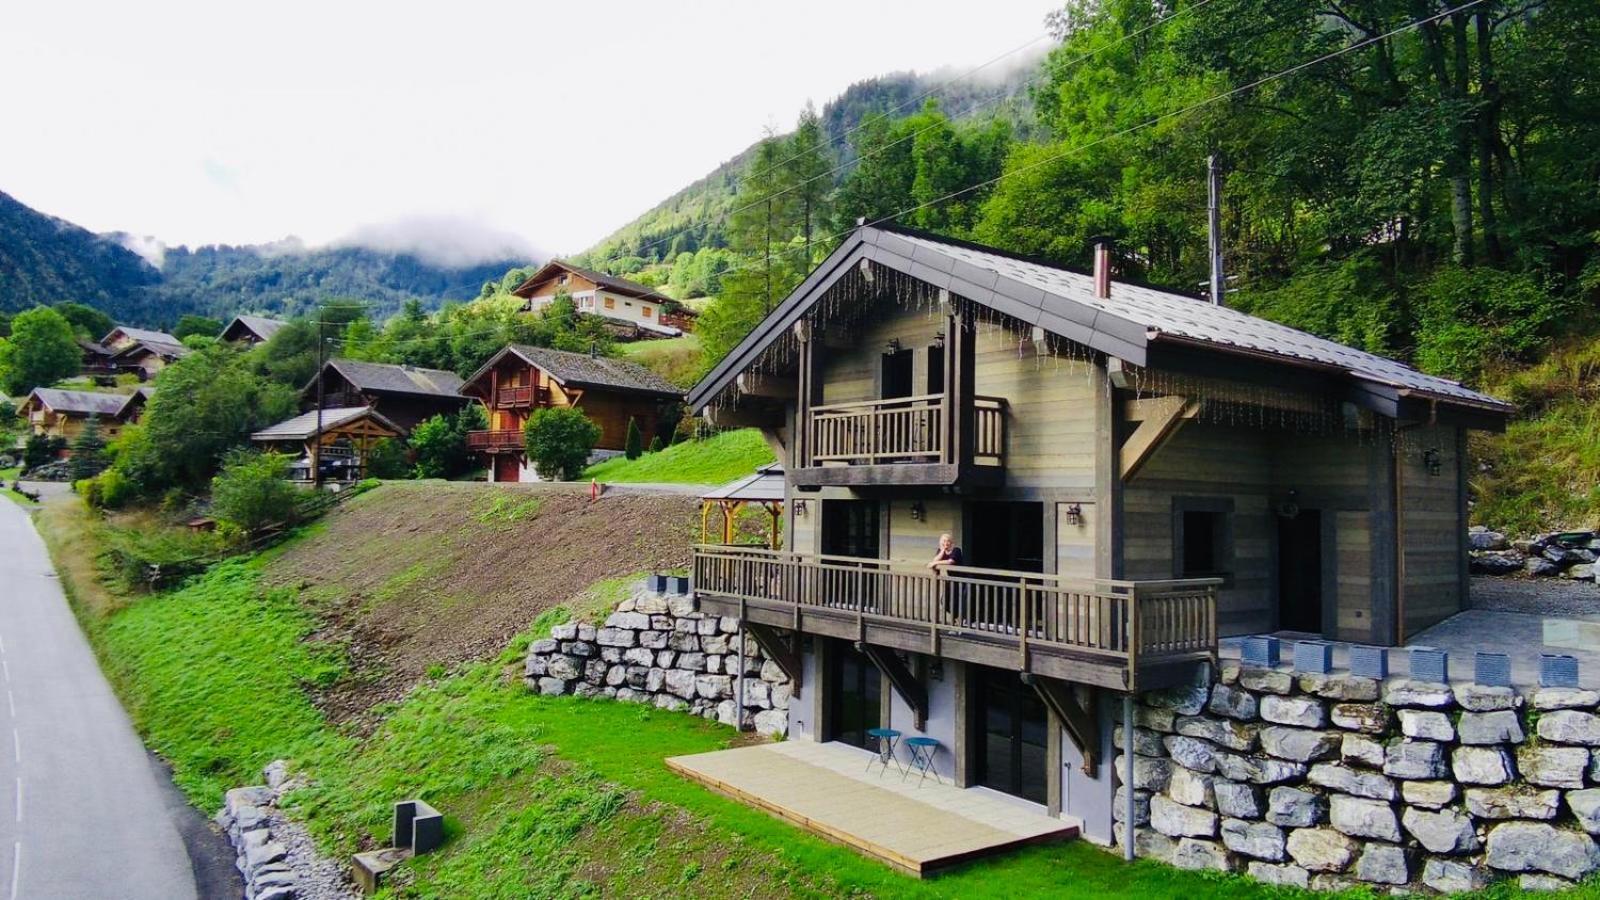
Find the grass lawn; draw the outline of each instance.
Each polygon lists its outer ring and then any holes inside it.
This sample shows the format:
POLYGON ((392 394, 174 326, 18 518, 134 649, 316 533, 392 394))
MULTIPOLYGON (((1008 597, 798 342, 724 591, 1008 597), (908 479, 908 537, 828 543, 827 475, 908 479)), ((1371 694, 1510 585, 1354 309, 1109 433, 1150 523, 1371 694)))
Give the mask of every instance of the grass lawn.
POLYGON ((617 345, 622 355, 649 368, 672 383, 686 388, 692 385, 701 373, 704 364, 699 337, 691 333, 675 338, 638 341, 617 345))
POLYGON ((717 485, 751 474, 757 468, 775 460, 771 451, 757 429, 740 429, 721 433, 706 440, 679 443, 631 461, 617 457, 590 467, 583 476, 610 483, 680 483, 717 485))

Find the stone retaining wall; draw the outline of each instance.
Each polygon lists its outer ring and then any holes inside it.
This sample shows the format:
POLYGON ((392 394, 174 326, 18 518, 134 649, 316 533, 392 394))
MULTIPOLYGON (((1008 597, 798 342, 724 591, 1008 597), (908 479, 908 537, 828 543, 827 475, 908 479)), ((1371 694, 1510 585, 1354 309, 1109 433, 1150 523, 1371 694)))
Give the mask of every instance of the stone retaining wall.
MULTIPOLYGON (((525 664, 525 683, 544 694, 611 698, 680 711, 734 725, 737 717, 735 698, 741 637, 737 618, 709 616, 698 611, 693 596, 651 593, 642 581, 602 624, 570 623, 553 627, 549 637, 532 642, 525 664)), ((744 728, 768 735, 785 735, 791 684, 777 664, 765 658, 755 640, 747 640, 744 649, 744 728)))
MULTIPOLYGON (((1526 697, 1508 688, 1434 684, 1244 668, 1227 662, 1213 683, 1143 695, 1134 708, 1135 850, 1185 868, 1236 871, 1272 883, 1331 890, 1356 885, 1425 887, 1446 893, 1479 888, 1496 879, 1514 877, 1526 889, 1566 888, 1600 868, 1600 752, 1600 692, 1571 689, 1541 689, 1526 697)), ((1116 799, 1116 840, 1124 839, 1125 785, 1116 799)), ((1124 745, 1120 725, 1114 738, 1119 752, 1124 745)), ((1125 761, 1119 756, 1115 768, 1121 780, 1125 761)))
POLYGON ((296 786, 287 776, 286 763, 277 760, 263 769, 263 785, 236 788, 226 792, 224 805, 215 818, 238 854, 236 865, 245 879, 245 900, 353 900, 360 896, 339 862, 319 855, 305 827, 285 817, 277 807, 281 795, 296 786))

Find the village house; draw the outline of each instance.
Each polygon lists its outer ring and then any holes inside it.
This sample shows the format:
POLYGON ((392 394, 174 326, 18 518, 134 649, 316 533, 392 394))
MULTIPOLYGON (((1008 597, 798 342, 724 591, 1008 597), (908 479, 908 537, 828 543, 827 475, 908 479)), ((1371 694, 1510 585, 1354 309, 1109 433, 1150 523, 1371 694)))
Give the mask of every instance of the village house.
POLYGON ((75 340, 82 354, 82 359, 79 374, 86 377, 113 376, 118 373, 113 360, 118 352, 99 342, 80 337, 75 340))
POLYGON ((460 392, 483 404, 489 420, 488 430, 469 433, 469 448, 488 457, 489 480, 499 482, 537 480, 524 451, 524 427, 534 411, 548 407, 577 407, 601 428, 596 450, 604 455, 624 451, 629 421, 635 422, 646 445, 654 437, 671 438, 662 430, 676 423, 672 408, 682 400, 682 392, 649 369, 629 361, 594 355, 512 344, 495 355, 466 380, 460 392))
POLYGON ((313 482, 313 468, 321 468, 323 482, 337 483, 358 481, 367 476, 369 454, 375 444, 384 439, 397 439, 403 436, 401 428, 369 406, 315 409, 251 434, 251 440, 258 448, 292 456, 290 480, 298 482, 313 482))
POLYGON ((403 365, 363 362, 335 358, 326 362, 320 372, 301 390, 302 410, 313 411, 320 405, 324 410, 369 408, 379 413, 403 435, 408 435, 417 424, 435 415, 456 413, 469 401, 458 393, 463 381, 454 372, 403 365))
POLYGON ((179 339, 168 333, 124 326, 117 326, 97 343, 114 351, 108 362, 112 372, 136 372, 143 380, 153 377, 170 363, 186 355, 190 352, 179 339))
POLYGON ((663 304, 665 297, 657 291, 628 280, 552 260, 515 288, 513 294, 526 299, 525 311, 537 313, 562 293, 570 297, 580 313, 596 315, 624 328, 625 335, 639 338, 672 337, 682 334, 683 316, 666 313, 663 304))
POLYGON ((1390 647, 1465 607, 1467 430, 1502 428, 1511 407, 1459 384, 1194 297, 1114 278, 1111 248, 1097 248, 1095 272, 1084 273, 971 244, 896 228, 864 225, 853 233, 687 396, 690 408, 718 425, 760 427, 785 467, 782 549, 706 544, 694 549, 693 591, 702 613, 735 617, 794 685, 787 732, 793 739, 877 748, 876 728, 932 739, 933 771, 963 788, 983 788, 1079 821, 1085 836, 1111 840, 1113 708, 1129 709, 1135 694, 1192 680, 1226 636, 1280 631, 1390 647), (947 533, 958 552, 936 556, 947 533))
POLYGON ((130 395, 46 388, 35 388, 18 407, 18 415, 26 419, 33 434, 62 439, 70 445, 82 431, 91 417, 97 421, 102 438, 108 440, 118 435, 123 426, 137 422, 151 393, 150 388, 141 388, 130 395))
POLYGON ((253 346, 267 341, 271 336, 288 323, 281 320, 266 317, 250 315, 239 315, 227 324, 219 335, 219 340, 225 342, 253 346))

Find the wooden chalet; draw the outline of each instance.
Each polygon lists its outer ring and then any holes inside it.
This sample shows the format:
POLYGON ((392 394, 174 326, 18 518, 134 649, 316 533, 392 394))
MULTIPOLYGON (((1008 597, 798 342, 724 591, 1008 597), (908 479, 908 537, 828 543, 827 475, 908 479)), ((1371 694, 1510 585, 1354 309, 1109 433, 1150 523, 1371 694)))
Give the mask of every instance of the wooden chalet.
POLYGON ((693 588, 702 611, 736 617, 794 681, 790 737, 870 747, 868 730, 886 726, 939 740, 936 769, 962 787, 982 786, 1079 819, 1089 837, 1110 837, 1112 701, 1193 678, 1198 665, 1214 660, 1219 636, 1284 631, 1390 646, 1463 608, 1466 595, 1466 432, 1504 427, 1508 404, 1400 364, 1193 297, 1113 278, 1110 248, 1100 248, 1091 274, 927 234, 870 225, 858 229, 689 394, 689 406, 719 425, 760 427, 786 469, 781 549, 705 544, 694 549, 693 588), (961 565, 928 568, 943 533, 962 551, 961 565))
POLYGON ((386 438, 399 438, 403 434, 398 425, 368 406, 347 408, 323 408, 319 417, 318 410, 311 410, 252 434, 251 441, 258 447, 287 454, 295 458, 291 471, 291 481, 313 482, 313 467, 321 466, 323 482, 337 483, 358 481, 367 475, 368 455, 377 442, 386 438))
POLYGON ((372 363, 341 359, 327 361, 322 369, 302 390, 302 410, 313 411, 319 402, 324 409, 352 409, 366 407, 380 413, 406 436, 420 422, 439 414, 455 414, 469 401, 459 393, 463 380, 453 372, 404 365, 372 363))
POLYGON ((498 482, 536 480, 524 453, 524 427, 531 413, 540 408, 566 406, 579 408, 602 429, 596 451, 624 451, 629 419, 636 422, 646 445, 656 436, 669 437, 661 429, 676 423, 666 415, 682 398, 682 391, 642 365, 621 359, 513 344, 500 351, 467 379, 460 391, 483 404, 490 420, 488 430, 469 433, 469 447, 489 457, 489 480, 498 482))
POLYGON ((123 326, 117 326, 97 343, 113 351, 109 360, 110 374, 132 372, 140 375, 141 379, 153 377, 167 365, 191 352, 179 339, 169 333, 123 326))
POLYGON ((219 335, 220 341, 251 346, 263 343, 288 323, 281 320, 266 317, 250 315, 239 315, 227 324, 219 335))
POLYGON ((131 394, 122 394, 43 388, 36 388, 18 405, 18 415, 27 419, 32 433, 65 440, 70 444, 82 431, 89 419, 94 418, 98 423, 102 437, 108 440, 119 434, 123 426, 137 421, 150 394, 150 389, 142 388, 131 394))
POLYGON ((527 300, 524 309, 530 313, 541 310, 562 293, 569 295, 580 313, 599 316, 623 328, 628 336, 644 338, 676 337, 682 334, 686 315, 667 311, 663 303, 666 298, 658 291, 628 280, 572 265, 558 260, 552 260, 515 288, 513 293, 527 300))

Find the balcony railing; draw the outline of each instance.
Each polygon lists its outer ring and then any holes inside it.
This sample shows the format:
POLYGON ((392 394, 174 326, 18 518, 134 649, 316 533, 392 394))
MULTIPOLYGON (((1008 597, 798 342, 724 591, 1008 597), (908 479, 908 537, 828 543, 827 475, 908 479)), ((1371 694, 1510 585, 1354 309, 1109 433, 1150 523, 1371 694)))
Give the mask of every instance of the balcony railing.
POLYGON ((803 554, 743 547, 700 545, 694 549, 693 588, 697 595, 855 615, 875 622, 900 624, 942 634, 972 636, 1011 645, 1025 661, 1031 648, 1064 651, 1127 669, 1131 688, 1141 665, 1216 654, 1217 642, 1215 591, 1221 580, 1127 581, 1070 578, 1044 574, 950 566, 937 575, 918 563, 803 554))
MULTIPOLYGON (((869 465, 889 463, 958 462, 948 444, 950 405, 943 393, 917 396, 822 405, 811 407, 811 464, 838 463, 869 465)), ((1005 437, 1005 399, 990 397, 975 397, 973 413, 973 464, 997 466, 1003 464, 1005 437)))
POLYGON ((493 452, 524 449, 524 433, 520 430, 486 430, 469 432, 467 436, 467 445, 470 450, 493 452))
POLYGON ((549 387, 520 386, 518 387, 500 387, 495 395, 494 406, 501 409, 540 407, 549 405, 550 397, 549 387))

